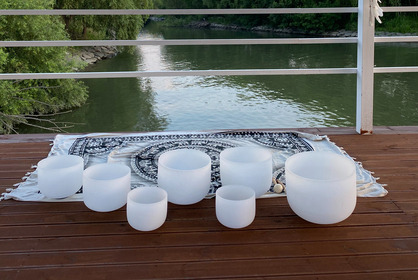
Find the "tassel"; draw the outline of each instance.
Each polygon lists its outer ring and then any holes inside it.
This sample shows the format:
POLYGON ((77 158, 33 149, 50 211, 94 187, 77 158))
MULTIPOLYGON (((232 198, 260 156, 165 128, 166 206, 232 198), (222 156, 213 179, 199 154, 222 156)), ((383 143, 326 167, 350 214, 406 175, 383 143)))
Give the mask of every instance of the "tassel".
POLYGON ((383 12, 382 8, 379 5, 380 2, 381 4, 381 0, 371 0, 371 15, 372 15, 370 19, 371 22, 370 22, 373 27, 374 23, 374 19, 375 19, 381 24, 382 22, 380 18, 381 17, 383 17, 383 12))

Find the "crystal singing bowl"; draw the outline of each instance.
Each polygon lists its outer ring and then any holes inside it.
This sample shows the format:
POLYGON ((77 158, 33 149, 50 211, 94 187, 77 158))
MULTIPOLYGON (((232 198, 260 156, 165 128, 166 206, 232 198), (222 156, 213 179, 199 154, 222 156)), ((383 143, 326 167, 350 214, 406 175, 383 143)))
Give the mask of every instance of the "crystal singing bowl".
POLYGON ((131 187, 131 171, 129 167, 121 164, 109 163, 104 163, 102 164, 97 164, 87 168, 84 172, 83 177, 83 198, 85 205, 93 211, 104 212, 112 211, 120 208, 126 204, 127 200, 127 196, 131 187))
POLYGON ((264 148, 252 147, 235 147, 223 150, 220 154, 220 174, 222 185, 244 185, 252 188, 255 192, 256 198, 266 193, 270 188, 272 181, 272 155, 270 151, 264 148))
POLYGON ((167 214, 167 192, 161 188, 155 187, 139 187, 128 192, 127 205, 127 218, 128 222, 134 229, 144 231, 149 231, 157 229, 165 222, 167 214))
POLYGON ((58 156, 51 156, 40 161, 37 166, 38 178, 38 186, 42 194, 50 198, 64 198, 74 194, 82 187, 82 177, 84 166, 83 158, 73 155, 60 155, 58 156))
POLYGON ((292 156, 288 158, 285 164, 286 188, 287 199, 291 208, 298 216, 310 222, 320 224, 331 224, 341 222, 350 216, 356 205, 356 169, 353 161, 344 156, 328 152, 303 152, 292 156))
POLYGON ((201 151, 192 149, 178 149, 163 153, 158 160, 158 186, 167 191, 168 195, 168 201, 175 204, 187 205, 199 202, 206 196, 209 191, 211 179, 211 159, 207 154, 201 151))
POLYGON ((251 224, 255 217, 256 206, 255 193, 253 189, 249 187, 241 185, 225 185, 217 189, 216 194, 216 216, 219 222, 223 225, 230 228, 242 228, 251 224))

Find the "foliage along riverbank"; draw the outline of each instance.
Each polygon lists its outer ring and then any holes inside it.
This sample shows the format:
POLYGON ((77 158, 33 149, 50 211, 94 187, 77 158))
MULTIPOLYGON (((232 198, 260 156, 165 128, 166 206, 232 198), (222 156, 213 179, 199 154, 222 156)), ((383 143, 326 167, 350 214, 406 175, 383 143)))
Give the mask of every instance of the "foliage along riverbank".
MULTIPOLYGON (((83 82, 72 79, 52 79, 50 80, 8 80, 0 81, 0 134, 11 133, 18 133, 16 126, 22 124, 45 128, 47 123, 50 131, 59 132, 69 124, 57 123, 47 117, 53 116, 80 106, 86 102, 89 91, 83 82)), ((61 17, 55 16, 1 16, 0 21, 0 41, 41 40, 95 39, 135 39, 148 17, 140 15, 106 16, 79 16, 70 15, 61 17)), ((73 58, 80 49, 65 47, 21 47, 19 48, 0 48, 0 73, 63 73, 76 71, 87 65, 82 60, 73 58)), ((135 9, 145 9, 153 7, 153 0, 86 1, 82 0, 7 0, 0 2, 0 9, 135 9)), ((102 56, 94 55, 86 60, 87 64, 102 56)), ((111 54, 104 53, 103 57, 115 55, 111 54)), ((89 52, 82 57, 90 56, 89 52)))
MULTIPOLYGON (((283 15, 279 14, 253 15, 206 15, 172 16, 166 17, 168 23, 183 26, 195 21, 204 21, 210 24, 219 24, 229 26, 238 26, 242 28, 253 28, 259 26, 272 29, 290 30, 294 33, 299 32, 305 34, 317 34, 339 30, 355 31, 357 24, 357 14, 287 14, 283 15)), ((228 9, 251 8, 313 8, 336 7, 357 7, 357 0, 260 0, 256 1, 250 0, 231 1, 223 0, 196 0, 192 1, 170 0, 156 0, 155 4, 157 8, 176 9, 228 9)), ((376 25, 376 30, 381 32, 404 33, 416 33, 418 29, 418 13, 384 13, 383 19, 383 24, 376 25)), ((387 0, 381 5, 386 6, 412 6, 416 5, 416 0, 387 0)))
MULTIPOLYGON (((353 30, 339 29, 341 30, 323 31, 322 32, 316 31, 308 31, 300 29, 284 28, 277 28, 266 26, 245 27, 232 24, 229 25, 205 21, 192 21, 182 26, 192 28, 213 29, 236 30, 243 30, 255 32, 268 32, 288 34, 309 35, 314 35, 328 37, 357 37, 357 31, 353 30)), ((391 32, 381 30, 383 31, 376 31, 375 34, 377 36, 414 36, 418 34, 418 32, 405 33, 399 32, 391 32)), ((166 24, 169 25, 178 26, 178 23, 170 21, 166 24)), ((155 18, 150 18, 153 20, 161 21, 161 19, 155 18)))

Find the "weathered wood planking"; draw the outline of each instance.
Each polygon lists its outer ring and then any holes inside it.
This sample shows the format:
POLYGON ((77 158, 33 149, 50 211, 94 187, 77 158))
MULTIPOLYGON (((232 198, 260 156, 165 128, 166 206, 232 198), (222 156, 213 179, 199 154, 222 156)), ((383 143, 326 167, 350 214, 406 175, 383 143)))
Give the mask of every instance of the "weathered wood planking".
MULTIPOLYGON (((170 204, 166 223, 158 230, 146 233, 133 230, 126 221, 125 208, 109 213, 98 213, 88 210, 82 202, 47 203, 0 201, 0 279, 115 279, 165 278, 220 279, 230 278, 249 279, 261 278, 275 279, 418 279, 418 146, 418 127, 376 127, 372 136, 358 136, 353 128, 331 128, 297 129, 306 132, 329 135, 330 139, 358 160, 387 186, 390 194, 381 198, 359 198, 356 208, 352 216, 339 224, 323 226, 311 224, 297 217, 288 206, 286 198, 258 199, 256 220, 248 228, 237 230, 227 229, 217 222, 214 209, 214 200, 205 200, 194 205, 182 206, 170 204)), ((12 186, 41 159, 48 154, 52 135, 0 136, 0 191, 12 186)))

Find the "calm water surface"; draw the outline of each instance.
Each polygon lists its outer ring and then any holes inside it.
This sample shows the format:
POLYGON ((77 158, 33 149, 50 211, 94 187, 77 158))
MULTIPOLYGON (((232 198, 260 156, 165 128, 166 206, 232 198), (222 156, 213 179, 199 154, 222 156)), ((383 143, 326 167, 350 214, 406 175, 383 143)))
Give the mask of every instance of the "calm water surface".
MULTIPOLYGON (((246 128, 282 128, 336 126, 355 126, 356 75, 309 75, 305 76, 254 76, 198 77, 91 79, 84 80, 90 91, 90 96, 86 105, 55 120, 81 123, 66 131, 75 132, 191 130, 246 128)), ((86 71, 105 71, 229 69, 356 67, 356 44, 333 44, 324 45, 196 46, 139 46, 134 53, 121 53, 114 58, 102 61, 89 67, 86 71)), ((375 74, 374 125, 418 125, 418 77, 416 73, 399 74, 375 74)), ((157 23, 151 23, 139 34, 142 39, 225 38, 246 38, 277 37, 277 34, 218 30, 207 30, 164 27, 157 23)), ((418 44, 376 44, 375 55, 375 66, 415 66, 418 60, 418 44)), ((21 128, 21 132, 42 132, 38 130, 21 128)))

